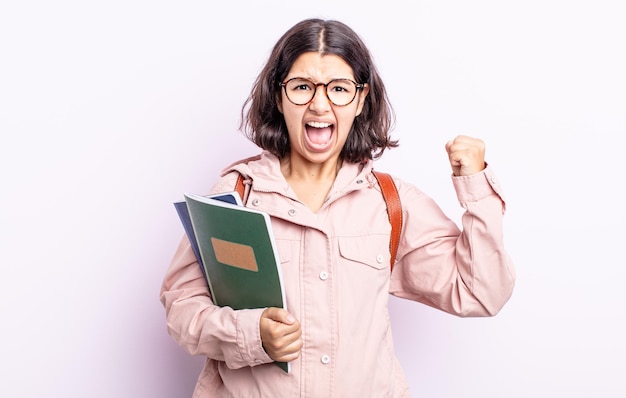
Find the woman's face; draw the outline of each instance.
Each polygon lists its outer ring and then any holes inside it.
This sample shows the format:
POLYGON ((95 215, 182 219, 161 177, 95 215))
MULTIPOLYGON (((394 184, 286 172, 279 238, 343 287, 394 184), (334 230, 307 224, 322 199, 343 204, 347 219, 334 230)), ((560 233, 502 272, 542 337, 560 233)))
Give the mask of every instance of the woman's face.
MULTIPOLYGON (((368 85, 358 91, 353 101, 345 106, 337 106, 331 103, 325 93, 324 86, 319 85, 311 102, 305 105, 295 105, 286 97, 285 90, 281 90, 281 100, 278 107, 285 120, 290 140, 292 158, 295 156, 308 163, 324 163, 330 161, 338 161, 339 155, 345 143, 355 118, 361 113, 368 90, 368 85)), ((335 79, 348 79, 355 81, 352 69, 344 60, 335 55, 322 55, 316 52, 307 52, 299 56, 294 63, 284 81, 294 78, 305 78, 314 83, 327 83, 335 79)))

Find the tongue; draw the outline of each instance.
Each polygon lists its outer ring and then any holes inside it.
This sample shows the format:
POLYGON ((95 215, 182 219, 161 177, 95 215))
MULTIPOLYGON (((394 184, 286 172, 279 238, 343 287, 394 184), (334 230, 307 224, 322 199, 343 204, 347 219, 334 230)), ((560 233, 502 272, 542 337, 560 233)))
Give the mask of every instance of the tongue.
POLYGON ((332 131, 330 127, 323 128, 319 128, 307 127, 307 134, 311 142, 315 144, 323 144, 327 143, 330 139, 332 131))

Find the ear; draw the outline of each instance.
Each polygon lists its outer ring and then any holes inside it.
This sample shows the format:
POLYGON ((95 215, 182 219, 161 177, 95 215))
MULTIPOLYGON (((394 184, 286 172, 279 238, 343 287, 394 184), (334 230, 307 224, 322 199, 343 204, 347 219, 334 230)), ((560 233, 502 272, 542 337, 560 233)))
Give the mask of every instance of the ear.
POLYGON ((358 101, 357 108, 355 116, 359 116, 362 111, 365 101, 366 98, 369 92, 369 85, 365 84, 363 88, 360 91, 358 101))

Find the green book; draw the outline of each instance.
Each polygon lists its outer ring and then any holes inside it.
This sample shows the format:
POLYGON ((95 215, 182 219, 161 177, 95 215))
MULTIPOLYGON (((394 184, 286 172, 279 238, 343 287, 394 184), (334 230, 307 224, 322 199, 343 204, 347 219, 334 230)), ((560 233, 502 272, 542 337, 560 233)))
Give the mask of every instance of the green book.
MULTIPOLYGON (((271 307, 286 308, 281 267, 269 215, 264 212, 209 197, 185 193, 185 200, 198 249, 213 302, 220 306, 228 306, 234 309, 247 309, 271 307)), ((276 362, 287 373, 290 368, 289 363, 276 362)))

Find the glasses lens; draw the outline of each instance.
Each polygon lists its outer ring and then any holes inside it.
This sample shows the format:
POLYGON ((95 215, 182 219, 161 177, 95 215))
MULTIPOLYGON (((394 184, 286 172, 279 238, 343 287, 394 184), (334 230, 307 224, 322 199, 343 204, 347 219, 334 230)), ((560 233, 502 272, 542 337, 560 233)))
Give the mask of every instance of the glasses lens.
POLYGON ((348 104, 352 102, 356 95, 356 85, 353 81, 346 79, 338 79, 332 81, 328 83, 327 89, 327 93, 329 98, 331 102, 338 106, 343 106, 348 104))
POLYGON ((314 95, 315 91, 315 84, 309 80, 305 79, 296 78, 288 81, 285 86, 285 92, 289 100, 298 105, 302 105, 306 104, 311 101, 314 95))

